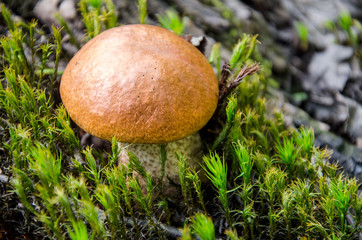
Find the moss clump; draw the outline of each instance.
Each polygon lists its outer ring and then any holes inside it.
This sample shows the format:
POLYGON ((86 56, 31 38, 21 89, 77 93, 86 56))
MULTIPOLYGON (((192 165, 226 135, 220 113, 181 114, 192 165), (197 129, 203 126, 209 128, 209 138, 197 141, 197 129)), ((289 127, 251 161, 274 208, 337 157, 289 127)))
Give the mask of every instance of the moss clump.
MULTIPOLYGON (((54 100, 58 82, 58 64, 61 54, 61 44, 60 30, 53 28, 53 35, 46 44, 39 44, 40 36, 44 34, 38 27, 35 21, 28 23, 14 22, 5 7, 1 5, 2 14, 8 25, 8 35, 1 38, 0 132, 1 142, 0 147, 5 153, 0 164, 3 172, 10 177, 11 186, 6 197, 0 199, 9 207, 9 200, 16 196, 23 206, 19 211, 26 212, 29 229, 39 236, 61 239, 176 239, 192 239, 196 236, 202 239, 215 239, 215 236, 225 239, 337 239, 357 239, 361 230, 362 202, 356 180, 346 178, 337 171, 337 166, 328 163, 329 150, 314 148, 314 135, 311 129, 286 129, 281 114, 276 112, 272 117, 267 117, 265 96, 268 92, 268 68, 251 76, 240 74, 241 69, 257 60, 263 62, 255 51, 256 37, 244 36, 236 46, 229 67, 220 68, 220 57, 213 57, 212 62, 219 70, 222 85, 230 93, 221 102, 215 117, 205 130, 212 129, 203 133, 205 144, 210 152, 204 156, 203 167, 209 180, 207 184, 202 184, 196 172, 185 164, 183 156, 178 155, 179 163, 180 191, 184 197, 179 203, 161 195, 156 198, 153 193, 156 188, 162 188, 162 182, 152 181, 137 159, 133 157, 128 169, 116 166, 119 150, 116 141, 112 141, 112 150, 107 156, 90 148, 82 147, 63 106, 54 100), (139 179, 132 177, 133 169, 139 172, 147 186, 146 192, 141 191, 139 179), (238 86, 230 87, 237 82, 238 86)), ((90 23, 101 23, 102 29, 114 22, 112 4, 108 1, 82 1, 81 9, 86 23, 89 39, 97 33, 90 23)), ((9 216, 7 207, 0 207, 2 215, 9 216)), ((21 234, 31 234, 23 227, 21 234)), ((220 56, 215 51, 212 56, 220 56)))

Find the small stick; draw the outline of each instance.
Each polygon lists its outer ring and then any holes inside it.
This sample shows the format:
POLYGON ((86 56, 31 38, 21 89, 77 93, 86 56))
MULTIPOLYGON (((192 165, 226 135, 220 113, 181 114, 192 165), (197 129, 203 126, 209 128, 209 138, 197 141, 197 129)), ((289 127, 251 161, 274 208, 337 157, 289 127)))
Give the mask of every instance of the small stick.
POLYGON ((224 66, 223 64, 222 69, 219 82, 219 89, 223 89, 225 87, 227 78, 230 73, 231 75, 230 66, 228 63, 224 63, 224 66))
POLYGON ((227 67, 225 63, 224 65, 221 74, 219 86, 220 86, 219 100, 219 104, 222 104, 224 100, 231 92, 233 90, 238 86, 245 77, 254 73, 258 71, 260 68, 258 63, 253 63, 242 68, 235 79, 227 84, 226 83, 227 74, 230 72, 228 66, 227 67))

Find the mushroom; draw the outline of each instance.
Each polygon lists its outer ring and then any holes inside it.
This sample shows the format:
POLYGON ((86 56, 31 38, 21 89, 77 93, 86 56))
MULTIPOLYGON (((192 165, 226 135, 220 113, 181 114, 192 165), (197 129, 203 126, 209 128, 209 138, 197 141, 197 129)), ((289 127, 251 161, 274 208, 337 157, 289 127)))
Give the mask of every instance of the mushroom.
POLYGON ((202 144, 198 132, 211 118, 217 106, 219 89, 217 78, 212 68, 202 53, 190 43, 170 31, 157 26, 145 25, 126 25, 107 30, 89 41, 72 59, 66 68, 61 80, 60 92, 63 103, 73 121, 86 132, 103 139, 109 140, 115 137, 123 149, 119 157, 120 164, 126 164, 128 160, 127 150, 133 152, 139 159, 145 169, 152 176, 157 177, 161 176, 160 144, 166 144, 167 157, 164 175, 176 182, 178 178, 177 163, 175 152, 179 152, 187 158, 190 166, 199 167, 202 157, 202 144))

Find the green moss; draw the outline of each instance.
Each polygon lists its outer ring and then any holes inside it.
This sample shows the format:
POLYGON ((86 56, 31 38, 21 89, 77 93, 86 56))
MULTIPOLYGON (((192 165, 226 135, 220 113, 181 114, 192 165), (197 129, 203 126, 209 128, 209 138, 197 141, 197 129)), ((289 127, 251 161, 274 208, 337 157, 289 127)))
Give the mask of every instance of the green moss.
POLYGON ((163 14, 161 14, 157 15, 158 22, 159 22, 162 27, 168 29, 172 31, 176 34, 178 35, 182 35, 184 33, 184 29, 186 24, 187 18, 184 17, 180 18, 179 14, 173 9, 169 9, 163 14))
POLYGON ((361 21, 352 17, 350 13, 346 10, 342 10, 339 14, 336 20, 326 20, 325 25, 326 29, 333 32, 335 36, 336 40, 339 44, 351 46, 354 51, 354 56, 361 60, 362 54, 362 49, 360 43, 362 39, 362 26, 361 21))
MULTIPOLYGON (((149 239, 160 239, 173 238, 192 239, 196 236, 203 239, 215 239, 215 236, 232 239, 298 239, 356 239, 361 231, 362 203, 356 180, 347 178, 337 173, 337 167, 328 163, 329 150, 314 147, 314 134, 312 129, 289 130, 285 127, 280 112, 268 117, 265 107, 268 88, 269 70, 266 63, 263 70, 252 75, 239 73, 249 69, 243 67, 256 61, 263 62, 256 50, 256 36, 245 36, 239 41, 234 49, 230 63, 229 73, 220 71, 220 77, 225 76, 222 86, 230 90, 220 104, 210 128, 214 130, 205 140, 206 146, 210 146, 202 164, 209 180, 203 183, 195 171, 185 164, 183 156, 179 155, 180 192, 184 197, 177 203, 163 195, 155 198, 154 191, 162 187, 162 182, 153 182, 136 157, 127 168, 117 166, 117 158, 120 151, 116 141, 112 140, 112 149, 106 158, 91 148, 83 149, 77 135, 71 127, 70 120, 63 106, 54 102, 53 97, 58 71, 57 67, 61 52, 59 30, 53 28, 53 35, 45 45, 37 45, 35 40, 45 33, 39 30, 35 20, 27 24, 13 21, 5 7, 1 5, 2 15, 8 25, 9 33, 1 39, 1 61, 0 110, 1 141, 0 148, 7 152, 1 166, 12 166, 7 170, 11 178, 11 187, 31 218, 29 224, 45 237, 60 239, 138 239, 142 237, 149 239), (132 168, 139 171, 144 179, 134 178, 132 168), (141 191, 140 180, 146 182, 146 192, 141 191), (30 50, 30 58, 26 57, 24 46, 30 50), (173 217, 177 211, 179 218, 173 217)), ((89 38, 114 25, 116 17, 112 3, 108 1, 81 1, 80 8, 89 38)), ((217 54, 211 59, 216 68, 221 69, 217 54)), ((167 152, 163 151, 160 162, 164 161, 167 152)))

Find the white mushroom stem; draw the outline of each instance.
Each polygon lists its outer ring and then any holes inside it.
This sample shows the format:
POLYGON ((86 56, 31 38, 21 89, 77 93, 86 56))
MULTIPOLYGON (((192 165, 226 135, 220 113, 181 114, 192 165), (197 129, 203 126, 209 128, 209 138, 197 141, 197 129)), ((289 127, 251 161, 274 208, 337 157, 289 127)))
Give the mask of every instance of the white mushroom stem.
MULTIPOLYGON (((165 165, 165 179, 169 178, 173 181, 177 183, 179 182, 178 175, 178 169, 176 153, 179 153, 187 159, 187 164, 191 167, 198 169, 200 168, 200 164, 202 160, 202 144, 200 136, 198 132, 180 140, 174 142, 170 142, 166 144, 167 159, 165 165)), ((128 151, 132 152, 139 160, 144 169, 150 173, 151 177, 157 178, 161 177, 161 144, 141 144, 119 143, 119 146, 122 150, 119 155, 119 164, 127 165, 129 160, 127 152, 128 151)))

